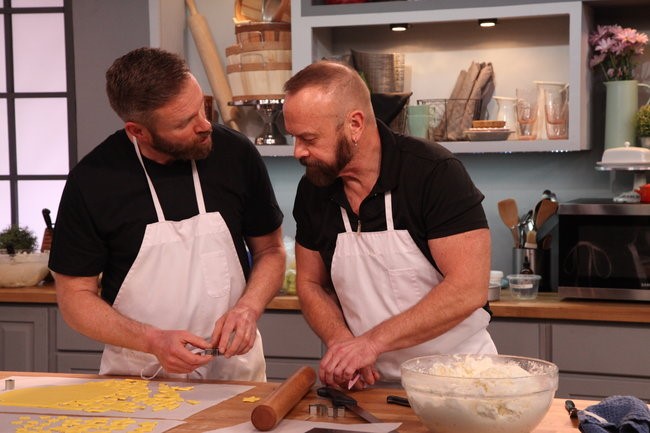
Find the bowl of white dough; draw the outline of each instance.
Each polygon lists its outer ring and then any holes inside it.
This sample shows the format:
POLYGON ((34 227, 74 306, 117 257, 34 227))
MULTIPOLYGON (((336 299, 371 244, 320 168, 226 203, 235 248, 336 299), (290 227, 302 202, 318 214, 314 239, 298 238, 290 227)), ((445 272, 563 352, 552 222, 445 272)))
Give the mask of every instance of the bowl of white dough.
POLYGON ((17 253, 13 255, 5 254, 0 253, 0 287, 18 287, 33 286, 38 284, 46 277, 49 272, 48 266, 49 252, 37 253, 17 253))
POLYGON ((401 380, 411 406, 424 425, 433 433, 530 433, 541 421, 549 409, 558 386, 558 367, 553 363, 533 358, 502 355, 432 355, 410 359, 401 365, 401 380))

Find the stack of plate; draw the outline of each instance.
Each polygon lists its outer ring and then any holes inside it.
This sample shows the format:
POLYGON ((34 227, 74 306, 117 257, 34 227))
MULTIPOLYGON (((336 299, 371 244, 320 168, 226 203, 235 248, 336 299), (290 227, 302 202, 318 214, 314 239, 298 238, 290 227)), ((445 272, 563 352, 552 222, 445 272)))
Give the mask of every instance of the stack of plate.
POLYGON ((507 140, 509 136, 513 131, 505 127, 505 121, 493 120, 474 120, 472 123, 472 127, 464 131, 467 138, 471 141, 496 141, 507 140))

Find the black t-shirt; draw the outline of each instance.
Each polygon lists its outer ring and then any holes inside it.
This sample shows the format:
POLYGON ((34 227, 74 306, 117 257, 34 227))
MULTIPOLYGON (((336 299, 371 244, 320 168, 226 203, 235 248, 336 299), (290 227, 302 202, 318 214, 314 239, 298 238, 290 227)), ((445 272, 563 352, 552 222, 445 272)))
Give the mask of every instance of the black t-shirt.
MULTIPOLYGON (((102 297, 112 304, 138 252, 147 225, 157 221, 153 200, 143 171, 134 148, 123 129, 109 137, 79 162, 69 174, 58 211, 49 266, 54 272, 74 276, 94 276, 102 272, 102 297)), ((214 125, 212 137, 213 149, 208 158, 196 161, 207 212, 220 212, 230 231, 245 275, 249 274, 250 269, 244 237, 267 235, 281 226, 283 216, 275 197, 265 165, 256 148, 245 136, 220 125, 214 125)), ((189 161, 177 161, 167 165, 162 165, 143 157, 144 164, 152 181, 167 220, 179 221, 198 215, 198 210, 189 161)))
POLYGON ((426 241, 489 226, 481 203, 484 196, 475 186, 462 164, 453 154, 440 145, 397 134, 378 121, 381 141, 381 164, 379 178, 368 196, 361 204, 358 216, 352 211, 345 195, 340 178, 329 187, 316 187, 303 176, 298 187, 293 212, 296 223, 296 242, 306 248, 319 252, 328 270, 330 269, 338 233, 345 232, 340 209, 341 205, 346 209, 353 230, 357 230, 358 222, 360 217, 362 232, 386 231, 384 193, 390 190, 395 229, 407 230, 415 243, 432 265, 436 266, 426 241))

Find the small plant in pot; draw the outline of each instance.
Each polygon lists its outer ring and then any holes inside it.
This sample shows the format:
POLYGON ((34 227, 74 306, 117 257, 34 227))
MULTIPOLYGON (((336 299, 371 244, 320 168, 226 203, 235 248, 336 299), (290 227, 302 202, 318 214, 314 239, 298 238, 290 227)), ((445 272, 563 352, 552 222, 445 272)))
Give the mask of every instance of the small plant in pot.
POLYGON ((639 136, 639 140, 642 147, 650 149, 650 105, 642 105, 637 112, 635 118, 637 138, 639 136))
POLYGON ((37 244, 37 237, 26 227, 20 227, 16 225, 12 225, 0 232, 0 287, 20 287, 36 285, 46 277, 49 271, 47 266, 49 253, 34 252, 37 244))

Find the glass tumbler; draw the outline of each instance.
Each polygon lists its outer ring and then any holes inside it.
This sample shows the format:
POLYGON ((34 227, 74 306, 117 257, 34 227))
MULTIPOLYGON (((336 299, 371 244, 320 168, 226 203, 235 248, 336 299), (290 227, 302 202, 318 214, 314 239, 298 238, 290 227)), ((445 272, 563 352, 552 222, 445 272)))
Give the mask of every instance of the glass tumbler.
POLYGON ((538 103, 538 93, 536 88, 520 88, 516 90, 517 103, 516 101, 517 125, 517 135, 520 140, 535 140, 537 137, 538 103))
POLYGON ((550 88, 544 89, 544 108, 546 123, 546 134, 549 139, 568 139, 568 86, 558 88, 550 88))

